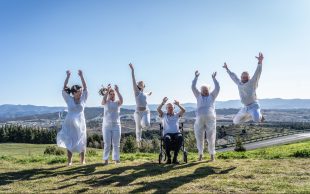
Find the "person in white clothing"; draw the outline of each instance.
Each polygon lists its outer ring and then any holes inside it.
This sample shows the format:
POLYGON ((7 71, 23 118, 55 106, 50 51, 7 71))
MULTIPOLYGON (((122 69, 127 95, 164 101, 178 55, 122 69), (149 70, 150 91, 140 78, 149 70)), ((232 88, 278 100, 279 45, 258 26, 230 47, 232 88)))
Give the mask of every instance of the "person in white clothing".
POLYGON ((244 106, 237 114, 233 119, 233 124, 238 124, 246 122, 252 120, 257 123, 263 122, 264 118, 261 112, 260 106, 257 99, 256 92, 256 91, 261 74, 262 70, 262 63, 264 58, 262 53, 259 53, 259 57, 255 57, 258 59, 258 63, 257 68, 252 78, 251 79, 249 73, 245 71, 241 75, 241 79, 238 78, 235 73, 231 72, 228 67, 226 63, 224 63, 223 69, 224 67, 227 71, 227 72, 231 78, 236 84, 238 87, 239 93, 241 100, 241 101, 244 106))
POLYGON ((139 147, 142 139, 142 130, 147 130, 150 126, 150 111, 148 107, 147 98, 149 96, 153 93, 152 92, 146 93, 144 93, 145 85, 143 81, 136 82, 135 74, 133 65, 130 62, 129 66, 131 69, 132 80, 133 88, 135 96, 136 104, 136 110, 134 114, 134 118, 136 126, 136 140, 139 147))
POLYGON ((67 76, 65 80, 62 95, 66 103, 68 108, 68 112, 64 121, 62 125, 62 129, 58 132, 57 137, 57 145, 67 149, 68 165, 71 166, 72 164, 72 153, 76 152, 80 153, 80 162, 85 165, 85 154, 87 141, 86 126, 84 111, 88 95, 87 87, 84 78, 83 74, 81 70, 79 70, 78 73, 82 82, 83 88, 78 85, 74 85, 70 88, 67 86, 71 73, 70 71, 67 71, 67 76))
POLYGON ((199 92, 196 86, 198 78, 200 74, 198 71, 196 71, 194 80, 192 82, 192 90, 197 101, 196 120, 194 125, 194 129, 197 146, 199 157, 198 161, 202 161, 203 157, 204 146, 205 132, 206 134, 208 145, 208 151, 211 157, 211 161, 215 161, 215 155, 216 127, 216 120, 215 101, 219 93, 220 89, 219 83, 216 79, 216 72, 212 73, 212 78, 215 86, 214 90, 210 93, 210 87, 206 86, 201 86, 201 90, 199 92))
POLYGON ((120 107, 123 103, 123 98, 119 91, 119 89, 117 85, 115 85, 114 90, 112 89, 110 85, 107 86, 109 87, 101 89, 99 92, 103 97, 102 104, 104 107, 104 112, 102 128, 103 137, 104 143, 104 147, 103 156, 104 164, 107 165, 108 163, 110 153, 111 149, 111 144, 113 148, 112 158, 115 162, 116 163, 120 163, 120 142, 121 134, 120 111, 120 107), (115 100, 115 93, 116 93, 118 97, 118 101, 115 100))
POLYGON ((180 108, 179 114, 174 112, 174 107, 172 103, 167 103, 166 108, 167 112, 165 113, 161 110, 165 103, 166 103, 168 99, 166 96, 158 107, 157 110, 162 121, 163 129, 164 140, 165 148, 167 156, 167 164, 171 164, 172 162, 175 164, 179 164, 177 157, 182 145, 183 141, 183 137, 181 133, 180 134, 179 123, 180 117, 182 117, 185 112, 185 111, 184 107, 180 105, 180 103, 176 100, 175 99, 174 104, 180 108), (173 161, 171 161, 171 151, 174 151, 174 154, 173 161))

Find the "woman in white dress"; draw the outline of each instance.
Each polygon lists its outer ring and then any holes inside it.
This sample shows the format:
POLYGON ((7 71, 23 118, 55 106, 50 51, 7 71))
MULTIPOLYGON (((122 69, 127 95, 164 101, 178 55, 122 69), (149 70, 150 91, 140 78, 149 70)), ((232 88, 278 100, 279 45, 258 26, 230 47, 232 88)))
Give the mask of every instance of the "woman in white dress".
POLYGON ((104 143, 103 160, 105 165, 108 165, 108 162, 111 149, 111 144, 113 148, 112 160, 116 163, 120 163, 120 145, 121 131, 120 114, 119 116, 120 111, 120 107, 123 103, 123 98, 119 91, 119 89, 117 85, 116 84, 114 90, 112 89, 110 85, 109 84, 107 88, 102 88, 99 92, 103 97, 102 104, 104 107, 104 114, 102 128, 103 137, 104 143), (116 93, 118 97, 118 98, 117 102, 115 99, 115 93, 116 93))
POLYGON ((80 153, 80 162, 85 165, 85 155, 87 140, 86 129, 86 125, 84 113, 84 110, 88 95, 87 87, 81 70, 79 70, 78 74, 81 80, 83 87, 79 86, 80 85, 75 85, 70 88, 67 85, 71 74, 70 71, 67 71, 67 76, 64 85, 62 93, 64 99, 66 103, 68 108, 68 112, 62 126, 62 129, 58 132, 57 137, 57 145, 67 149, 68 163, 69 166, 72 165, 72 153, 76 152, 80 153))
POLYGON ((145 93, 144 94, 145 85, 143 81, 136 82, 133 65, 130 63, 129 65, 131 69, 132 75, 133 91, 134 89, 136 104, 136 110, 134 114, 134 116, 136 127, 136 140, 139 147, 142 139, 142 132, 143 128, 145 130, 149 128, 150 126, 150 111, 148 107, 147 101, 147 97, 151 95, 152 93, 153 92, 145 93))

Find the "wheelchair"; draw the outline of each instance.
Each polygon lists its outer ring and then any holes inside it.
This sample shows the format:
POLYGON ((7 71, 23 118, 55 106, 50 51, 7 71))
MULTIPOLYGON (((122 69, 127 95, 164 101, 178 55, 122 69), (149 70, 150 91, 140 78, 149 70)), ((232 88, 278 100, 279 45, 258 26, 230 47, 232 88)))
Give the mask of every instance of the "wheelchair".
MULTIPOLYGON (((160 128, 159 132, 160 138, 160 151, 158 160, 159 164, 163 163, 168 159, 166 151, 165 152, 164 141, 163 128, 162 123, 159 124, 160 128)), ((182 122, 180 126, 181 133, 183 137, 183 142, 180 150, 183 154, 183 159, 184 163, 187 163, 188 153, 185 148, 184 143, 184 125, 182 122)))

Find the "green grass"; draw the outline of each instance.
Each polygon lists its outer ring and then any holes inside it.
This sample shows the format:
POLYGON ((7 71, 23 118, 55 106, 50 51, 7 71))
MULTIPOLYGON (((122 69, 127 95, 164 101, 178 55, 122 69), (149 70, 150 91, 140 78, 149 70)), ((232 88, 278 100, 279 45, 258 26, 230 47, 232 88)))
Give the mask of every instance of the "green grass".
POLYGON ((93 149, 92 155, 87 157, 87 165, 78 164, 78 155, 75 153, 73 166, 66 167, 66 156, 43 155, 44 150, 48 145, 14 144, 0 144, 0 192, 5 193, 11 192, 18 193, 22 192, 41 193, 70 193, 74 192, 103 193, 134 193, 138 192, 159 193, 195 193, 199 192, 212 193, 310 193, 310 159, 306 153, 304 158, 293 157, 296 152, 302 150, 310 150, 310 140, 298 143, 254 150, 245 152, 232 152, 218 153, 216 162, 212 163, 205 161, 196 163, 196 153, 189 153, 189 163, 176 166, 172 165, 157 165, 157 159, 158 155, 146 153, 126 154, 121 155, 122 163, 118 165, 112 164, 104 167, 101 162, 102 150, 93 149))

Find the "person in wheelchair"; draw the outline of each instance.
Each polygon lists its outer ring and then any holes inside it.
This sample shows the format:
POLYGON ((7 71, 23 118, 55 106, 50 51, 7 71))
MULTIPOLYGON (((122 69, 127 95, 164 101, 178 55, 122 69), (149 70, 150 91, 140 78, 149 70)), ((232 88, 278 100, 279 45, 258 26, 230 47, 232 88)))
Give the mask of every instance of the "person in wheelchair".
POLYGON ((175 100, 174 103, 181 110, 177 113, 174 112, 175 108, 173 104, 169 102, 166 106, 166 111, 168 112, 164 112, 163 113, 162 108, 166 103, 169 100, 166 96, 158 107, 157 110, 162 121, 163 129, 164 140, 165 148, 167 156, 167 164, 172 164, 170 163, 179 164, 177 157, 183 143, 183 137, 180 131, 179 124, 180 117, 182 117, 185 112, 185 108, 184 107, 180 105, 179 101, 175 100), (174 156, 172 162, 171 159, 171 151, 174 151, 174 156))

